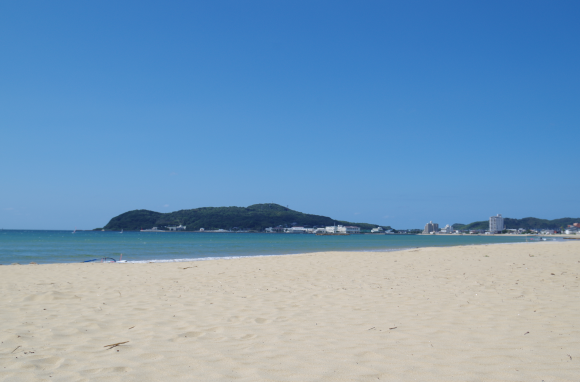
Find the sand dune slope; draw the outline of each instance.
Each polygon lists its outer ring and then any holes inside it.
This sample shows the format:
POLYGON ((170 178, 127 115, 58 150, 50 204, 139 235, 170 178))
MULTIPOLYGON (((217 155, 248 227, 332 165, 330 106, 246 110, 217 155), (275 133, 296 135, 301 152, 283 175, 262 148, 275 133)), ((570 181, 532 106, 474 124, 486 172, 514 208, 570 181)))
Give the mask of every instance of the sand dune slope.
POLYGON ((580 381, 580 242, 414 249, 400 252, 332 253, 159 264, 73 264, 0 266, 0 381, 179 381, 580 381), (110 349, 103 346, 127 341, 110 349))

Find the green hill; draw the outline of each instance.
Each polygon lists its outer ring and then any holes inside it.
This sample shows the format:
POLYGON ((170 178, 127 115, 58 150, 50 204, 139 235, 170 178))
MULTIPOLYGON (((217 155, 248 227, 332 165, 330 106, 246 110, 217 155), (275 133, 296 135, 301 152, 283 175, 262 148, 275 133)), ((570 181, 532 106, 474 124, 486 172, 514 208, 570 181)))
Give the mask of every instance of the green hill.
MULTIPOLYGON (((521 228, 526 229, 559 229, 562 227, 566 227, 575 223, 580 222, 580 218, 563 218, 551 220, 542 219, 531 217, 520 219, 504 218, 504 227, 507 229, 517 229, 521 228)), ((453 224, 453 228, 461 230, 485 230, 489 229, 489 221, 480 221, 467 224, 461 224, 459 223, 453 224)))
POLYGON ((292 210, 277 204, 256 204, 248 207, 206 207, 167 213, 162 213, 146 210, 137 210, 126 212, 111 219, 104 229, 109 230, 137 230, 155 227, 162 229, 167 226, 177 225, 181 224, 186 226, 188 231, 197 231, 201 228, 208 230, 224 229, 228 230, 234 228, 261 231, 268 227, 285 226, 290 227, 294 223, 299 226, 328 226, 336 224, 359 226, 364 231, 378 226, 366 223, 354 223, 336 220, 323 216, 308 214, 292 210))

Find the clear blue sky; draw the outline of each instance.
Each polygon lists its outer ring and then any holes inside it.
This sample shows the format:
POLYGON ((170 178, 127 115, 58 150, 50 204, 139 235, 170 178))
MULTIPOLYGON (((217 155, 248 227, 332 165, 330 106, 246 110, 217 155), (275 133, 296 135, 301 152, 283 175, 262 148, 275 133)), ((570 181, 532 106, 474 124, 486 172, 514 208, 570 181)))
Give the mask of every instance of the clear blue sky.
POLYGON ((515 218, 531 216, 543 218, 580 217, 580 132, 580 1, 143 1, 22 1, 0 1, 0 228, 61 229, 90 229, 105 225, 111 217, 135 208, 164 212, 207 206, 241 206, 273 201, 297 210, 345 220, 382 224, 400 228, 421 227, 430 220, 442 224, 483 220, 498 213, 515 218))

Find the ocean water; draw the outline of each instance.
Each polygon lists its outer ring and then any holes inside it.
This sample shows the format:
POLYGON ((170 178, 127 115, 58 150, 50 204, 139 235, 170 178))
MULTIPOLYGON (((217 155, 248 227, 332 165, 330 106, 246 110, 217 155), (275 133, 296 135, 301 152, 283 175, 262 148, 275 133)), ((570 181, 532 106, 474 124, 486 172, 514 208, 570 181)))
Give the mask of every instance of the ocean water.
POLYGON ((526 238, 522 236, 478 236, 466 235, 462 236, 382 235, 321 236, 305 234, 198 233, 182 232, 173 233, 80 231, 73 234, 69 231, 13 230, 0 230, 0 264, 21 263, 69 263, 109 257, 119 260, 122 253, 122 259, 131 262, 156 262, 202 260, 248 256, 258 256, 279 255, 327 251, 389 251, 417 247, 446 246, 524 242, 526 238))

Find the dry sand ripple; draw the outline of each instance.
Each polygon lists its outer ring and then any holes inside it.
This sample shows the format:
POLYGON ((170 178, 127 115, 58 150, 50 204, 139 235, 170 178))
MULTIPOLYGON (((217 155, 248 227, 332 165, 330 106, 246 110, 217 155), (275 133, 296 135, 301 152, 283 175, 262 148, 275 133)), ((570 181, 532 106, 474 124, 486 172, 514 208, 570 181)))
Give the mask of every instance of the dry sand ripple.
POLYGON ((154 381, 165 380, 234 381, 580 381, 580 243, 572 242, 414 249, 400 252, 339 252, 184 263, 128 264, 71 264, 0 266, 0 381, 154 381))

